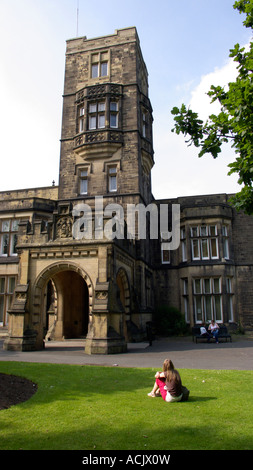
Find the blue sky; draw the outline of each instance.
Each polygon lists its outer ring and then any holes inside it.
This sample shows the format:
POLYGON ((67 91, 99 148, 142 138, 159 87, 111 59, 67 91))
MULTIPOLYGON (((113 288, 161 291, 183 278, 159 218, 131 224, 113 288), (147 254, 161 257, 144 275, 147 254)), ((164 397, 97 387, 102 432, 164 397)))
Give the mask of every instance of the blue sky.
POLYGON ((235 44, 246 45, 250 39, 250 32, 242 24, 244 17, 233 9, 234 0, 159 0, 130 0, 120 1, 112 0, 91 2, 86 0, 0 0, 0 106, 1 158, 0 191, 30 187, 47 186, 54 180, 58 183, 61 125, 62 101, 66 40, 77 36, 77 6, 79 11, 78 20, 78 35, 90 38, 112 34, 117 29, 132 26, 137 27, 143 54, 149 73, 149 93, 153 109, 154 123, 153 133, 155 156, 155 165, 152 171, 152 184, 154 196, 159 198, 238 191, 236 177, 227 177, 227 165, 235 156, 229 147, 215 160, 208 156, 198 159, 196 148, 187 148, 183 138, 172 134, 173 119, 170 110, 184 102, 205 117, 212 112, 205 94, 212 84, 225 84, 235 76, 234 66, 228 58, 230 49, 235 44))

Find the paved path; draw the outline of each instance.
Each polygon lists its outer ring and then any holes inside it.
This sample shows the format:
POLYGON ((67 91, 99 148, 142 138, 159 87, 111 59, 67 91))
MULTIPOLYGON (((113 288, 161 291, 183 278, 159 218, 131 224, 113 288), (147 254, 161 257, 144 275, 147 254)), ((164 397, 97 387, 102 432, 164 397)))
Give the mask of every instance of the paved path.
POLYGON ((193 343, 191 337, 185 338, 166 338, 153 341, 152 347, 147 343, 128 344, 128 352, 123 354, 105 355, 88 355, 84 353, 84 340, 67 340, 60 342, 47 342, 45 349, 41 351, 27 352, 4 351, 2 348, 3 341, 0 339, 0 361, 11 361, 34 362, 64 364, 117 366, 126 367, 151 367, 160 369, 165 358, 169 358, 173 361, 176 368, 203 369, 214 369, 253 370, 253 340, 246 337, 235 337, 232 343, 228 342, 216 344, 214 343, 193 343))

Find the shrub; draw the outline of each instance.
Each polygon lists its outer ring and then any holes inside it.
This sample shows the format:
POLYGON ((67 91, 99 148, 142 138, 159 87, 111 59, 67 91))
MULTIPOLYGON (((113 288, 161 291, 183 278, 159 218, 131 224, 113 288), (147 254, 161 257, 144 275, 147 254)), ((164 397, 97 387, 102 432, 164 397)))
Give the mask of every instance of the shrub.
POLYGON ((155 321, 156 329, 157 333, 163 336, 175 336, 185 334, 187 331, 187 325, 183 316, 177 308, 164 305, 157 308, 155 315, 155 321))

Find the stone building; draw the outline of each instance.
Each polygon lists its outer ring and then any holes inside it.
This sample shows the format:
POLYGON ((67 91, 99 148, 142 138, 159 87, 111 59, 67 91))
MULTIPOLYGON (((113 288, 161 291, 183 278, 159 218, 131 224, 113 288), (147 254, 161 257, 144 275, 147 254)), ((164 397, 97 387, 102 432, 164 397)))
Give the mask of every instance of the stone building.
POLYGON ((91 354, 124 352, 128 341, 142 337, 147 321, 154 319, 157 306, 164 304, 180 309, 189 325, 214 319, 232 326, 240 323, 247 328, 253 327, 252 240, 253 219, 231 208, 226 194, 154 201, 151 188, 151 170, 154 164, 152 134, 152 109, 148 94, 148 73, 144 62, 136 29, 127 27, 108 36, 89 40, 85 37, 67 40, 60 160, 59 186, 2 192, 0 204, 0 328, 6 335, 3 348, 14 350, 31 350, 43 348, 44 339, 85 338, 85 352, 91 354), (168 249, 168 233, 162 231, 161 219, 162 208, 166 207, 168 220, 171 228, 172 208, 180 205, 180 243, 176 250, 168 249), (151 234, 151 221, 157 222, 157 229, 151 234), (141 208, 143 219, 135 208, 141 208))

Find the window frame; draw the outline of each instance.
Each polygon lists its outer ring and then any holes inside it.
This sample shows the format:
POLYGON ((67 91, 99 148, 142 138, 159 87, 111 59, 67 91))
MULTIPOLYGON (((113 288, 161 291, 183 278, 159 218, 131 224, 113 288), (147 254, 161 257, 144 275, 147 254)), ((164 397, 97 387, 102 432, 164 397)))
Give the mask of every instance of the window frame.
POLYGON ((78 106, 78 133, 83 133, 85 130, 85 107, 83 102, 82 104, 78 106))
POLYGON ((147 111, 143 109, 142 112, 142 137, 147 138, 148 126, 148 115, 147 111))
POLYGON ((3 287, 2 289, 1 287, 0 298, 0 309, 2 308, 2 312, 0 311, 0 327, 4 327, 8 325, 8 310, 10 307, 13 298, 14 292, 17 282, 17 276, 15 275, 1 275, 0 278, 0 286, 2 287, 1 279, 2 280, 4 280, 3 287), (12 289, 11 291, 10 284, 10 280, 14 278, 14 286, 13 284, 12 289))
POLYGON ((79 194, 82 195, 87 195, 88 193, 88 168, 86 167, 82 167, 84 168, 79 168, 78 172, 79 180, 79 194), (86 186, 86 191, 83 191, 82 189, 82 185, 85 184, 86 186), (85 174, 82 174, 83 173, 85 174))
POLYGON ((110 100, 109 107, 109 127, 113 129, 118 129, 119 125, 119 102, 115 100, 110 100), (112 125, 112 117, 115 118, 116 118, 116 124, 114 125, 112 125), (112 109, 112 105, 115 104, 116 104, 116 109, 112 109))
POLYGON ((91 131, 99 129, 105 129, 106 125, 106 104, 105 100, 100 100, 96 101, 90 101, 88 104, 88 130, 91 131), (100 120, 103 116, 103 125, 100 124, 100 120), (92 120, 94 124, 91 125, 92 120), (102 109, 101 105, 103 105, 102 109))
POLYGON ((116 163, 115 165, 111 164, 112 165, 108 165, 107 169, 108 175, 108 191, 109 193, 113 193, 117 192, 118 188, 118 177, 117 179, 118 173, 118 167, 116 163), (115 185, 111 183, 114 181, 115 181, 115 185))
POLYGON ((219 250, 218 233, 217 224, 205 224, 201 225, 192 225, 190 228, 191 250, 192 258, 193 261, 197 261, 204 260, 202 261, 214 260, 219 259, 219 250))
POLYGON ((228 229, 228 225, 223 224, 222 226, 222 230, 223 248, 223 256, 225 260, 229 260, 230 258, 229 241, 228 229))
POLYGON ((202 259, 200 257, 200 246, 199 239, 193 238, 195 239, 191 239, 192 256, 192 260, 198 260, 202 259), (197 257, 195 254, 195 248, 196 246, 197 248, 197 257), (194 245, 195 243, 195 246, 194 245))
POLYGON ((91 53, 90 60, 90 78, 93 79, 99 79, 109 77, 109 73, 110 55, 109 50, 102 50, 104 51, 99 51, 91 53), (106 65, 106 70, 105 68, 106 65))
POLYGON ((18 239, 17 237, 18 233, 18 226, 20 222, 20 219, 14 219, 10 218, 8 219, 4 219, 0 220, 0 257, 10 257, 17 256, 16 247, 18 239))
POLYGON ((99 130, 101 131, 110 129, 117 130, 121 127, 121 99, 117 97, 114 97, 111 93, 107 96, 95 97, 91 97, 77 104, 76 111, 76 131, 77 135, 82 134, 87 132, 91 132, 99 130))
POLYGON ((213 317, 217 323, 223 323, 223 301, 222 284, 222 280, 221 276, 211 276, 209 277, 199 277, 193 279, 193 295, 194 317, 196 324, 206 323, 210 321, 213 317), (219 281, 218 287, 218 291, 216 290, 215 285, 215 281, 219 281), (207 287, 206 281, 209 281, 209 292, 207 292, 206 285, 207 287), (196 290, 197 281, 199 286, 199 292, 197 288, 196 290))
POLYGON ((163 243, 168 243, 168 232, 161 232, 160 236, 161 238, 161 262, 164 266, 164 264, 170 265, 171 263, 171 254, 170 252, 171 250, 164 249, 163 247, 163 243), (165 254, 166 252, 166 256, 165 254))

